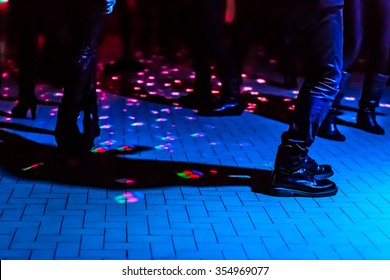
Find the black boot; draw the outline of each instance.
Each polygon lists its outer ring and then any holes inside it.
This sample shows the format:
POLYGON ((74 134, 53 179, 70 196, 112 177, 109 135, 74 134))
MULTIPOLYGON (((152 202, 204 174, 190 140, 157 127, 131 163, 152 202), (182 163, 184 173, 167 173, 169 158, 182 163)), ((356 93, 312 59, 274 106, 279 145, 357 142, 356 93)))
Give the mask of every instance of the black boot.
POLYGON ((25 97, 20 94, 19 95, 19 99, 17 105, 11 109, 11 111, 12 117, 19 118, 26 118, 29 110, 31 113, 31 117, 34 121, 36 118, 37 100, 34 94, 34 92, 31 96, 31 94, 26 97, 25 97))
POLYGON ((179 101, 180 106, 191 109, 196 109, 200 112, 207 112, 211 110, 213 104, 212 87, 211 78, 212 74, 209 65, 201 63, 199 65, 195 65, 195 72, 194 89, 193 93, 191 93, 185 96, 180 97, 178 101, 179 101))
POLYGON ((384 135, 385 133, 384 129, 377 123, 375 109, 373 108, 365 108, 363 109, 359 109, 358 113, 357 114, 357 120, 356 118, 357 127, 361 129, 371 133, 380 135, 384 135))
POLYGON ((178 100, 180 106, 186 108, 191 109, 206 110, 204 109, 211 110, 213 102, 212 95, 210 90, 196 90, 196 91, 187 95, 183 96, 181 96, 178 100))
POLYGON ((88 150, 92 149, 94 146, 94 139, 100 135, 99 117, 98 112, 97 95, 88 93, 84 96, 83 105, 83 114, 84 112, 83 121, 83 133, 82 135, 85 149, 88 150))
POLYGON ((296 144, 292 145, 280 145, 277 153, 274 172, 273 172, 271 180, 271 186, 268 192, 272 195, 281 196, 294 196, 317 197, 331 196, 337 194, 337 188, 334 182, 326 179, 322 180, 316 180, 314 167, 317 171, 324 172, 323 168, 317 169, 318 165, 307 156, 308 150, 296 144))
POLYGON ((70 154, 77 153, 81 152, 85 150, 83 142, 82 136, 77 125, 77 120, 79 113, 77 110, 72 110, 61 104, 58 109, 57 120, 55 128, 55 137, 58 147, 63 153, 70 154))
POLYGON ((326 116, 321 125, 317 135, 320 137, 331 140, 338 141, 345 141, 346 137, 338 130, 336 122, 337 120, 337 109, 335 108, 331 108, 328 112, 326 116))
POLYGON ((282 144, 279 146, 276 158, 274 171, 272 177, 270 192, 272 194, 282 196, 307 196, 318 197, 335 195, 337 192, 337 187, 332 181, 322 178, 327 178, 333 175, 331 167, 327 165, 319 165, 312 159, 308 155, 308 147, 312 144, 319 128, 329 109, 331 102, 321 98, 311 97, 305 93, 309 85, 304 83, 297 101, 294 111, 293 121, 288 130, 282 134, 282 144))
POLYGON ((379 103, 383 95, 386 84, 389 77, 388 75, 376 74, 371 74, 366 76, 363 87, 362 95, 359 101, 359 109, 356 120, 357 127, 368 132, 375 134, 381 135, 385 134, 384 129, 377 123, 375 110, 379 105, 379 103))
POLYGON ((321 125, 317 135, 320 137, 327 139, 341 142, 346 140, 346 137, 338 130, 337 125, 337 116, 343 114, 339 109, 342 100, 345 94, 345 91, 349 81, 351 74, 347 72, 343 71, 342 74, 341 80, 339 84, 339 90, 336 97, 332 103, 332 107, 329 110, 326 116, 321 125))
MULTIPOLYGON (((210 111, 205 113, 206 115, 213 116, 239 116, 243 114, 245 108, 242 99, 240 95, 240 88, 241 84, 239 79, 234 79, 231 81, 229 81, 228 85, 223 86, 222 91, 222 95, 221 99, 217 103, 210 111)), ((199 111, 197 115, 202 115, 199 111)))

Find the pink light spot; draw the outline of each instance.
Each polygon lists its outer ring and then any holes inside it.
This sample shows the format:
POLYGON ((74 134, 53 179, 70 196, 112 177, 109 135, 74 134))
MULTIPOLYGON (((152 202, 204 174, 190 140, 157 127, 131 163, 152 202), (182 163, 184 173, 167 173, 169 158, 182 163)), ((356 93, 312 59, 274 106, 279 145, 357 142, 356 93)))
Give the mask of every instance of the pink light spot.
POLYGON ((268 98, 264 97, 258 97, 257 99, 261 102, 268 102, 269 101, 268 98))
POLYGON ((260 84, 265 84, 266 82, 266 80, 264 79, 257 79, 256 82, 260 84))

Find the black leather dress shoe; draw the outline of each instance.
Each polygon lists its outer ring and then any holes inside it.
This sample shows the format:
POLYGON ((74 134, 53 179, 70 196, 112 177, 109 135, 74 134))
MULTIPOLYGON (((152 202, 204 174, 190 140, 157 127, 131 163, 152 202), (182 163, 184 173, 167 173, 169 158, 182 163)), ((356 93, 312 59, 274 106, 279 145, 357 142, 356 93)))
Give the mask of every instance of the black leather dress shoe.
POLYGON ((200 97, 196 94, 194 93, 192 93, 187 95, 179 97, 178 101, 181 107, 192 109, 194 109, 199 108, 201 101, 200 97))
POLYGON ((272 175, 269 191, 270 195, 286 197, 296 196, 309 197, 321 197, 332 196, 336 194, 338 190, 334 182, 327 179, 323 180, 318 180, 314 179, 313 174, 306 168, 303 167, 293 172, 286 172, 274 171, 272 175))
POLYGON ((112 64, 107 64, 104 66, 103 73, 108 76, 112 76, 121 74, 130 73, 134 73, 143 71, 146 67, 141 63, 135 60, 131 59, 125 59, 123 58, 118 60, 112 64))
POLYGON ((319 180, 327 179, 328 178, 334 175, 334 173, 330 165, 323 164, 319 165, 315 160, 308 156, 305 162, 303 163, 303 167, 304 167, 309 171, 312 173, 314 179, 319 180))
POLYGON ((213 109, 213 111, 216 115, 225 116, 237 116, 241 115, 244 111, 244 107, 241 101, 236 98, 229 98, 229 99, 222 101, 217 107, 213 109))

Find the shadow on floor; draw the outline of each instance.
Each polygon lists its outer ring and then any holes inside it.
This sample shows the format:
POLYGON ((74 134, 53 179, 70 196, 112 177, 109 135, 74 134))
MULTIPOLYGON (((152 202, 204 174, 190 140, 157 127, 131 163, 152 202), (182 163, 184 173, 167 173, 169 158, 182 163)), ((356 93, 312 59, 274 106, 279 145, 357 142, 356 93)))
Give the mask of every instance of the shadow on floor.
POLYGON ((54 131, 46 129, 33 127, 27 125, 15 123, 1 122, 0 123, 0 128, 5 128, 10 129, 27 132, 37 133, 50 135, 54 135, 54 131))
MULTIPOLYGON (((272 94, 259 93, 258 95, 251 95, 250 92, 242 92, 242 97, 248 111, 249 111, 262 116, 285 123, 289 123, 292 117, 293 107, 295 100, 289 97, 272 94)), ((160 93, 149 92, 148 89, 141 85, 130 82, 130 80, 124 76, 123 76, 113 81, 105 79, 101 86, 107 90, 115 94, 162 105, 177 106, 179 105, 178 98, 174 98, 160 93)), ((191 88, 192 81, 182 78, 180 84, 175 84, 173 79, 171 80, 167 79, 172 90, 185 91, 185 88, 191 88)), ((218 86, 214 86, 213 89, 218 90, 218 86)), ((187 108, 189 107, 181 106, 187 108)))
POLYGON ((136 153, 153 151, 148 147, 123 147, 119 149, 95 153, 86 153, 81 156, 63 156, 56 147, 40 144, 17 135, 0 130, 0 146, 1 168, 15 176, 22 178, 70 185, 117 189, 147 188, 174 186, 249 186, 253 183, 257 186, 252 188, 257 192, 266 193, 266 185, 271 175, 270 171, 214 165, 165 161, 131 159, 131 155, 136 153))
MULTIPOLYGON (((47 100, 40 100, 40 98, 37 102, 38 105, 53 106, 57 106, 57 108, 60 104, 60 102, 47 100)), ((18 99, 17 97, 9 96, 1 96, 0 94, 0 101, 14 102, 18 101, 18 99)))

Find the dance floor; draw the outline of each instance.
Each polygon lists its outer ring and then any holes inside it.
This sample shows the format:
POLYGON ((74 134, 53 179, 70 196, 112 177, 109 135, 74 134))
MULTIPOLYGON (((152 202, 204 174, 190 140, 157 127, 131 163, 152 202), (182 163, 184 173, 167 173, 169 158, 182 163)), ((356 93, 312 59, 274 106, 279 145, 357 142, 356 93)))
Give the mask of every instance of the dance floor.
MULTIPOLYGON (((10 68, 5 72, 0 92, 0 259, 93 259, 182 259, 244 260, 267 259, 337 260, 342 259, 390 259, 390 108, 390 92, 388 88, 378 112, 378 121, 388 133, 383 136, 373 135, 358 129, 354 126, 361 82, 361 74, 354 74, 346 96, 342 102, 344 114, 339 116, 339 130, 348 137, 344 143, 317 138, 309 153, 320 163, 330 163, 335 171, 333 178, 339 188, 337 196, 323 198, 281 197, 269 196, 266 191, 281 133, 286 129, 297 92, 279 88, 271 81, 276 75, 269 70, 253 72, 245 76, 242 94, 247 104, 247 111, 240 117, 198 117, 194 110, 178 106, 178 98, 191 92, 193 84, 193 73, 187 63, 169 63, 157 55, 141 61, 147 66, 144 71, 132 74, 99 78, 99 100, 101 135, 96 141, 96 149, 80 158, 64 159, 57 151, 53 132, 62 91, 40 82, 36 94, 40 100, 36 120, 11 118, 9 111, 16 103, 17 88, 10 68)), ((220 89, 215 81, 215 95, 220 89)), ((100 70, 107 59, 99 64, 100 70)))

